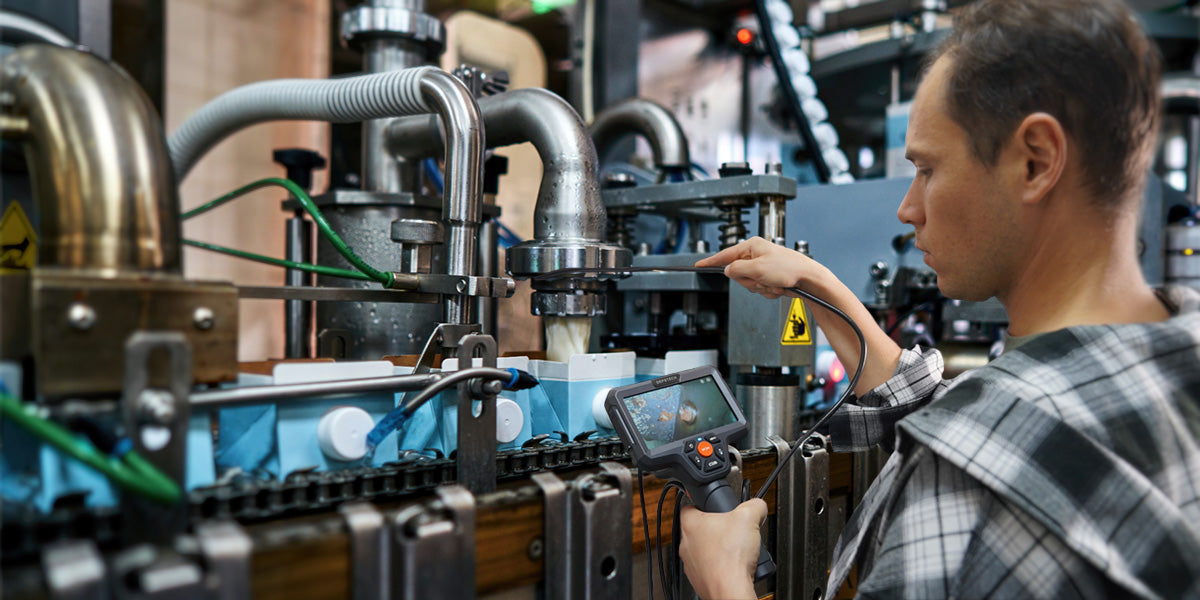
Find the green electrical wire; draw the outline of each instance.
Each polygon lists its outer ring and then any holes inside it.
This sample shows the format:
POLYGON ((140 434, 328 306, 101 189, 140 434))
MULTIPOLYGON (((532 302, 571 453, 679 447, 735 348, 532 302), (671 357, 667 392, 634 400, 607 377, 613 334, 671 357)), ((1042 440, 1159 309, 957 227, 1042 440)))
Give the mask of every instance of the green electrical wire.
POLYGON ((36 408, 6 394, 0 393, 0 412, 14 422, 61 451, 105 475, 120 487, 163 504, 176 504, 182 497, 182 492, 177 484, 131 449, 120 459, 105 454, 89 443, 84 443, 69 431, 37 414, 36 408))
MULTIPOLYGON (((285 188, 295 197, 305 211, 312 217, 319 231, 345 259, 370 279, 390 288, 394 278, 391 272, 377 270, 369 265, 350 248, 333 229, 309 195, 299 186, 290 180, 281 178, 267 178, 246 185, 207 203, 184 213, 181 218, 187 220, 216 208, 257 189, 268 186, 276 186, 285 188)), ((285 265, 293 268, 305 270, 304 267, 285 265)))
POLYGON ((372 281, 371 277, 358 271, 292 261, 253 253, 196 240, 184 239, 182 243, 195 247, 244 259, 323 275, 351 279, 372 281))

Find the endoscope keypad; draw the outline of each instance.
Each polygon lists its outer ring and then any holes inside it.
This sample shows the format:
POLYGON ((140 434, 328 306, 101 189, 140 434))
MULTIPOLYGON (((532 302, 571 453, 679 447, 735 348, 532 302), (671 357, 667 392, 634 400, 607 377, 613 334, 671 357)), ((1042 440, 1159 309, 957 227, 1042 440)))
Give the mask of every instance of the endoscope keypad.
POLYGON ((698 471, 705 474, 717 471, 725 467, 727 463, 727 453, 725 445, 719 436, 713 435, 708 435, 687 440, 684 445, 685 454, 698 471))

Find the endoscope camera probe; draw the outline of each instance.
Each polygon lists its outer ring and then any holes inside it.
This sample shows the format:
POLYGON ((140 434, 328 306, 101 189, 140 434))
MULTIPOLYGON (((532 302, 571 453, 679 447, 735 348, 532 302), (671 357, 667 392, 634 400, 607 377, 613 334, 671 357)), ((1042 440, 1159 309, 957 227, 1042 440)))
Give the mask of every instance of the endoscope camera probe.
MULTIPOLYGON (((680 482, 696 506, 704 512, 729 512, 739 505, 739 497, 725 480, 731 468, 727 444, 742 437, 747 431, 747 424, 730 390, 715 368, 705 366, 631 385, 612 389, 606 398, 605 408, 617 433, 629 448, 637 467, 658 477, 674 479, 680 482)), ((754 580, 760 580, 774 573, 776 566, 766 548, 761 547, 754 580)))

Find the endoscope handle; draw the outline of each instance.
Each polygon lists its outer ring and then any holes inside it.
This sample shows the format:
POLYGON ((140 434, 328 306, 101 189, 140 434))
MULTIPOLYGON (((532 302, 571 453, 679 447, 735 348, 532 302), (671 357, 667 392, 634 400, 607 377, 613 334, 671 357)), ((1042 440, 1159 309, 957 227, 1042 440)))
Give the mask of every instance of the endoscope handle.
MULTIPOLYGON (((740 504, 738 497, 725 480, 722 479, 687 491, 700 511, 712 513, 725 513, 730 512, 740 504)), ((776 573, 776 565, 767 549, 762 544, 753 580, 758 581, 776 573)))

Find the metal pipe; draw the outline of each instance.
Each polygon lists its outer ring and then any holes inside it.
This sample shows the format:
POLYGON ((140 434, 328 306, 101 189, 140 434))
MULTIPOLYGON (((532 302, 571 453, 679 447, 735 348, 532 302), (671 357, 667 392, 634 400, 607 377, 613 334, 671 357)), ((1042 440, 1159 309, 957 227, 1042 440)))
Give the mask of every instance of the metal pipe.
POLYGON ((78 44, 67 36, 50 25, 17 12, 6 10, 0 10, 0 39, 19 45, 30 42, 51 44, 65 48, 74 49, 79 48, 78 44))
MULTIPOLYGON (((369 191, 392 193, 416 190, 417 170, 415 165, 393 159, 384 146, 384 131, 393 118, 368 120, 363 123, 362 155, 363 189, 369 191)), ((428 64, 423 51, 415 42, 389 37, 379 37, 367 41, 364 45, 364 67, 366 73, 377 73, 417 67, 428 64)))
POLYGON ((179 202, 160 119, 150 101, 131 77, 122 70, 90 54, 54 46, 26 45, 7 55, 0 64, 0 91, 12 98, 8 112, 26 118, 29 130, 23 139, 41 219, 38 265, 80 269, 107 276, 129 272, 178 274, 181 270, 179 202))
MULTIPOLYGON (((534 238, 543 241, 572 240, 603 240, 606 218, 597 180, 597 162, 595 148, 578 114, 562 98, 544 89, 524 88, 482 98, 478 102, 487 132, 487 147, 492 148, 532 141, 543 163, 543 173, 535 211, 534 238)), ((441 146, 435 118, 410 118, 395 120, 387 131, 387 147, 394 155, 410 157, 430 156, 438 152, 441 146)))
MULTIPOLYGON (((312 356, 312 329, 313 303, 308 300, 290 300, 285 302, 285 357, 290 358, 308 358, 312 356)), ((311 223, 298 213, 286 221, 286 256, 290 261, 308 263, 312 262, 314 236, 311 223)), ((313 275, 296 269, 287 269, 285 277, 285 284, 292 287, 313 285, 313 275)))
POLYGON ((189 403, 192 408, 228 407, 242 405, 259 404, 284 400, 309 398, 313 397, 386 391, 407 391, 423 389, 437 382, 443 377, 443 373, 428 373, 424 374, 310 383, 248 387, 197 392, 190 395, 189 403))
POLYGON ((647 99, 631 98, 615 104, 601 111, 590 126, 590 131, 599 156, 603 157, 614 142, 629 133, 637 133, 644 137, 650 145, 655 165, 660 168, 690 168, 690 162, 688 140, 681 126, 671 111, 661 105, 647 99))
MULTIPOLYGON (((479 263, 479 270, 481 275, 489 277, 497 277, 499 273, 498 264, 498 229, 494 220, 487 220, 480 228, 479 263)), ((488 296, 476 298, 477 319, 481 327, 480 330, 482 334, 496 337, 497 333, 497 303, 496 298, 488 296)))

